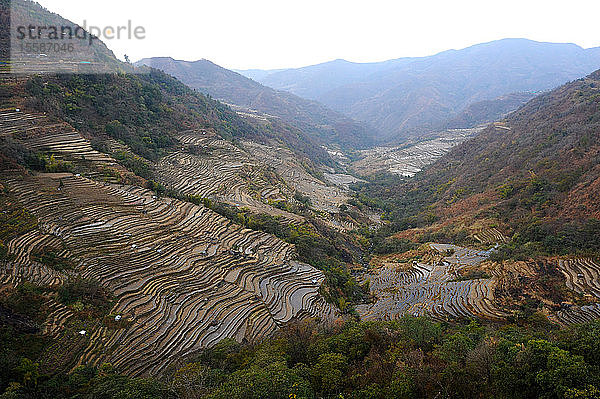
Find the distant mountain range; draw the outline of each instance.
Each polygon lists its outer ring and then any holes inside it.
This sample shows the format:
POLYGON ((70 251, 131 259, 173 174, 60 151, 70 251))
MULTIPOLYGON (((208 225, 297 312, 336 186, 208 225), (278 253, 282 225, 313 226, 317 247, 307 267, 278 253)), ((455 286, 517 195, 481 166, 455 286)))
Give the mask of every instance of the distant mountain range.
MULTIPOLYGON (((189 86, 216 99, 245 108, 280 118, 300 130, 308 139, 327 144, 336 144, 343 148, 358 148, 371 145, 374 141, 374 131, 363 123, 357 122, 314 101, 305 99, 285 91, 278 91, 265 86, 238 73, 221 67, 207 60, 199 60, 194 62, 175 60, 171 58, 159 57, 140 60, 137 64, 150 66, 163 71, 177 78, 189 86)), ((252 76, 260 76, 259 72, 252 76)))
MULTIPOLYGON (((600 48, 585 49, 573 44, 542 43, 524 39, 506 39, 477 45, 460 50, 450 50, 429 57, 403 58, 383 62, 362 64, 339 60, 301 68, 272 71, 239 71, 277 90, 285 90, 305 98, 321 102, 332 109, 369 124, 375 128, 386 138, 407 137, 443 127, 450 121, 456 121, 459 115, 475 103, 492 100, 511 93, 544 91, 554 88, 567 81, 587 75, 600 67, 600 48)), ((483 119, 477 115, 474 120, 483 119)), ((492 113, 491 117, 500 116, 492 113)))
POLYGON ((234 72, 241 74, 257 82, 272 74, 278 72, 282 72, 288 69, 277 69, 269 70, 255 69, 251 69, 243 70, 233 69, 234 72))

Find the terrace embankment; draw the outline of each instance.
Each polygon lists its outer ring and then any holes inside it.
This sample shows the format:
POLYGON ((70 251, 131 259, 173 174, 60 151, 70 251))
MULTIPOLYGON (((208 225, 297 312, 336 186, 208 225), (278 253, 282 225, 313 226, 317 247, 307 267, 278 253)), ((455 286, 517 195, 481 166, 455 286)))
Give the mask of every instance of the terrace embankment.
POLYGON ((428 165, 445 155, 451 148, 465 141, 482 129, 477 128, 475 129, 457 129, 439 133, 437 137, 416 142, 393 147, 379 147, 358 151, 358 159, 351 163, 350 168, 358 174, 363 176, 367 176, 381 172, 385 172, 406 177, 411 177, 428 165))
MULTIPOLYGON (((269 335, 280 325, 294 318, 313 317, 331 318, 335 311, 317 294, 324 275, 310 266, 295 261, 293 247, 267 234, 246 229, 234 224, 206 208, 170 198, 159 199, 150 191, 133 186, 98 182, 68 173, 26 175, 5 173, 2 184, 39 222, 38 229, 13 239, 8 245, 8 261, 2 264, 1 277, 4 284, 18 285, 26 280, 43 285, 57 285, 74 276, 97 281, 116 297, 110 313, 122 316, 127 323, 119 329, 98 322, 86 326, 85 348, 79 362, 97 364, 107 361, 133 375, 153 374, 165 369, 175 360, 229 337, 239 340, 252 340, 269 335), (32 255, 41 249, 52 245, 63 249, 76 265, 74 270, 59 272, 38 263, 32 255)), ((71 334, 73 339, 81 339, 72 330, 60 328, 68 314, 58 307, 45 328, 50 335, 71 334)))
POLYGON ((414 261, 403 266, 393 263, 388 263, 363 278, 370 280, 371 293, 376 297, 374 303, 357 307, 359 312, 364 319, 373 319, 386 320, 393 319, 406 315, 420 316, 425 315, 438 319, 477 317, 492 320, 502 320, 509 315, 496 307, 494 295, 497 280, 492 276, 486 276, 481 278, 461 279, 461 270, 479 264, 489 256, 489 252, 469 249, 452 245, 431 243, 426 245, 439 255, 426 261, 414 261))

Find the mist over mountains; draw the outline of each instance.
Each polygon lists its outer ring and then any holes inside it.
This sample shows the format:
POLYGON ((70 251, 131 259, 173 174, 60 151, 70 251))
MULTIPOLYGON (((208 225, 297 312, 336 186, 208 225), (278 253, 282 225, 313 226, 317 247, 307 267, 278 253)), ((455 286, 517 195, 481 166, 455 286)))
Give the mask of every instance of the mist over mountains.
POLYGON ((368 123, 380 132, 383 138, 411 137, 432 129, 438 129, 473 103, 489 100, 512 93, 546 91, 576 78, 587 75, 600 67, 600 48, 585 49, 573 44, 543 43, 525 39, 506 39, 477 45, 460 50, 449 50, 429 57, 403 58, 375 63, 354 63, 343 60, 338 60, 306 67, 268 73, 253 71, 239 71, 255 78, 261 83, 277 90, 285 90, 305 98, 315 100, 354 119, 368 123))

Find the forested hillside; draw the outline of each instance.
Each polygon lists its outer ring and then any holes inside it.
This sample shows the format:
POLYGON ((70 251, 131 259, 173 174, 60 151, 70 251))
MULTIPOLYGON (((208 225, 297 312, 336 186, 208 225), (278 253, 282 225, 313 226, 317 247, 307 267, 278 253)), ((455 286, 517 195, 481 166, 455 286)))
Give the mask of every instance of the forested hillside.
POLYGON ((493 122, 503 118, 509 113, 516 110, 536 96, 534 93, 513 93, 493 99, 481 101, 471 104, 451 120, 444 127, 458 129, 469 128, 493 122))
POLYGON ((505 120, 493 124, 476 137, 456 147, 413 180, 394 184, 384 179, 378 184, 363 187, 365 196, 384 200, 390 219, 396 221, 398 229, 422 226, 467 223, 480 219, 489 219, 508 230, 523 251, 553 253, 598 252, 600 207, 598 200, 600 177, 599 137, 600 127, 600 71, 567 84, 549 93, 535 98, 505 120))
POLYGON ((192 62, 176 60, 169 58, 153 58, 140 60, 138 64, 148 65, 161 70, 176 77, 189 86, 213 97, 229 103, 277 117, 299 129, 305 140, 340 146, 346 149, 360 148, 372 144, 377 134, 365 124, 356 122, 350 118, 333 111, 314 101, 306 100, 288 92, 274 90, 234 72, 221 67, 207 60, 200 60, 192 62))
MULTIPOLYGON (((555 398, 576 399, 597 397, 599 379, 598 340, 600 329, 598 321, 558 331, 539 319, 538 324, 527 327, 509 326, 493 329, 475 322, 452 325, 415 318, 406 318, 393 322, 363 323, 350 322, 325 328, 314 322, 292 323, 273 338, 257 345, 242 345, 230 340, 221 341, 214 349, 204 351, 163 381, 148 379, 127 379, 115 373, 110 364, 98 368, 80 367, 67 377, 36 376, 35 384, 28 379, 25 395, 15 392, 6 398, 24 398, 28 395, 50 395, 54 398, 74 398, 82 396, 93 398, 203 398, 210 399, 367 398, 523 398, 555 398)), ((35 367, 26 363, 19 377, 35 367)))
POLYGON ((194 92, 180 82, 157 70, 153 70, 146 74, 132 75, 76 75, 40 76, 32 78, 27 82, 23 96, 25 105, 37 111, 45 112, 72 125, 77 129, 98 141, 108 137, 123 141, 138 155, 154 160, 175 144, 173 134, 178 131, 197 129, 215 129, 217 133, 228 139, 246 137, 260 139, 265 134, 245 122, 234 112, 224 105, 194 92))

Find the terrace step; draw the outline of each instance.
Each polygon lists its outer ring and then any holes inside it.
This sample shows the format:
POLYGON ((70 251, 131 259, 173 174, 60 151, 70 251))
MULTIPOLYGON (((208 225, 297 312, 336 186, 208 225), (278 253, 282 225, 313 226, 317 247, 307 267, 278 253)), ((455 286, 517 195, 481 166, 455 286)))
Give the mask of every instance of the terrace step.
MULTIPOLYGON (((88 337, 78 364, 110 362, 124 372, 134 375, 148 375, 163 371, 176 359, 217 343, 224 338, 253 340, 272 334, 279 326, 293 318, 316 317, 327 319, 335 317, 335 310, 317 293, 325 275, 312 267, 293 260, 294 251, 292 246, 272 236, 240 227, 207 208, 168 198, 157 198, 151 191, 128 185, 103 183, 67 173, 8 178, 1 183, 39 220, 39 229, 15 238, 7 247, 16 260, 0 269, 0 279, 16 284, 24 279, 53 284, 61 284, 67 276, 31 261, 31 253, 59 241, 78 262, 77 271, 82 277, 96 279, 117 298, 111 314, 121 314, 131 322, 127 329, 96 328, 88 337)), ((58 308, 51 313, 46 332, 51 335, 58 334, 67 313, 58 308)))

